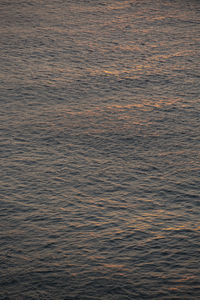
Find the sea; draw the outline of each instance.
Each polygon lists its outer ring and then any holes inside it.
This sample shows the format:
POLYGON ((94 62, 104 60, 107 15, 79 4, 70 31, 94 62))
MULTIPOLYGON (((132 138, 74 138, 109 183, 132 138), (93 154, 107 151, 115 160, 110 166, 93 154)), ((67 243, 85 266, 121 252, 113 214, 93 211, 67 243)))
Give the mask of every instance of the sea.
POLYGON ((0 0, 0 228, 0 300, 200 300, 200 0, 0 0))

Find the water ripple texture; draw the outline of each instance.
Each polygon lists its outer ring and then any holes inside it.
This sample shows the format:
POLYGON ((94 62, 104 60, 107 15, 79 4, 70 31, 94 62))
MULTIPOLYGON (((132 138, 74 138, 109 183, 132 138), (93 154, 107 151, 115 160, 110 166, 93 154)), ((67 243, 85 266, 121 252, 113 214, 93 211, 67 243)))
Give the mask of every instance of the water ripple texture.
POLYGON ((200 99, 200 54, 199 50, 200 34, 200 2, 196 0, 155 1, 151 0, 45 0, 12 1, 2 0, 0 4, 0 99, 1 103, 0 116, 0 161, 0 300, 141 300, 145 299, 160 300, 195 300, 200 299, 200 99))

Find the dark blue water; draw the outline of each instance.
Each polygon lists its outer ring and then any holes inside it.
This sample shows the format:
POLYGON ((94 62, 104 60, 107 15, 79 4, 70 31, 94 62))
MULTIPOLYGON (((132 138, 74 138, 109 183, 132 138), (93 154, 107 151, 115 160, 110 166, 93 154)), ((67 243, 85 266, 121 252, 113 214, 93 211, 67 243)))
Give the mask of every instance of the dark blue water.
POLYGON ((1 155, 0 184, 1 188, 0 209, 0 300, 48 299, 69 300, 105 300, 164 299, 195 300, 200 299, 200 83, 200 2, 196 0, 157 0, 92 0, 45 0, 14 1, 0 0, 0 130, 1 155))

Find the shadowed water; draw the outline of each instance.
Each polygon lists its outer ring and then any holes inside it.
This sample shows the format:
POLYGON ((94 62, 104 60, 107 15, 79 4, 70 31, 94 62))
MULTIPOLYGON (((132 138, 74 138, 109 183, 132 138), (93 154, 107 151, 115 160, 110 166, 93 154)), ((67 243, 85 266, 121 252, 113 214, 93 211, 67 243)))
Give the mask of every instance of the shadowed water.
POLYGON ((200 32, 200 1, 123 0, 79 0, 15 1, 1 0, 0 5, 0 102, 1 157, 0 180, 1 192, 0 209, 0 300, 48 299, 69 300, 105 300, 164 299, 195 300, 200 299, 200 179, 200 84, 199 52, 200 32))

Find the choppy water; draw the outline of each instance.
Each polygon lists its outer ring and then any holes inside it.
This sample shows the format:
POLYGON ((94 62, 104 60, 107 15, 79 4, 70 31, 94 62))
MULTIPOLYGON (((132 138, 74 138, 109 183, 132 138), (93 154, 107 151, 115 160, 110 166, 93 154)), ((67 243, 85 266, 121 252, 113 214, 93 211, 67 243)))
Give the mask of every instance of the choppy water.
POLYGON ((20 300, 30 299, 105 300, 150 299, 200 299, 200 143, 199 135, 200 131, 200 2, 196 0, 154 0, 87 0, 45 0, 16 1, 0 0, 0 43, 1 138, 1 160, 0 177, 1 189, 0 212, 0 299, 20 300))

